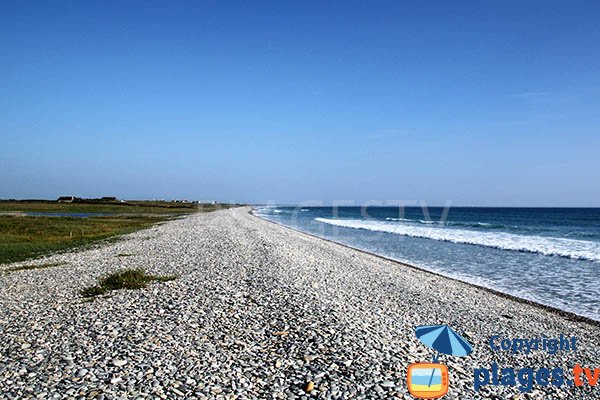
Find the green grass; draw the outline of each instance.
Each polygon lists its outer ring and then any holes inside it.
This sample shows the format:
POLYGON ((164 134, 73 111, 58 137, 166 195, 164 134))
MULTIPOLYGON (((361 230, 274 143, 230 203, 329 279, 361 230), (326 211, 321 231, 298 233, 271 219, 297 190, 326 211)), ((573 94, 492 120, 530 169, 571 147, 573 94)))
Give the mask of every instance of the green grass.
POLYGON ((137 230, 149 227, 165 218, 160 216, 150 217, 126 217, 114 218, 104 217, 82 218, 56 217, 32 217, 0 216, 0 263, 9 263, 38 257, 51 253, 91 244, 100 240, 133 232, 137 230))
POLYGON ((60 266, 68 264, 65 262, 56 262, 54 263, 49 263, 34 265, 24 265, 7 269, 6 272, 14 272, 27 270, 31 270, 42 269, 60 266))
POLYGON ((129 201, 125 203, 61 203, 46 201, 10 201, 0 200, 0 264, 9 263, 31 259, 57 252, 88 245, 103 240, 112 242, 118 240, 119 236, 126 234, 191 213, 212 211, 230 206, 221 204, 211 205, 198 205, 190 203, 182 203, 143 201, 129 201), (13 215, 6 213, 26 213, 28 212, 75 213, 106 213, 111 215, 101 216, 92 216, 87 218, 13 215))
POLYGON ((14 201, 0 200, 0 212, 41 212, 64 213, 99 213, 122 214, 184 214, 197 211, 198 210, 216 208, 215 206, 209 205, 204 206, 191 203, 156 202, 152 201, 129 201, 125 203, 116 202, 112 203, 108 202, 100 203, 61 203, 49 201, 14 201))
POLYGON ((81 295, 86 298, 91 298, 105 294, 110 291, 122 289, 138 289, 145 288, 148 283, 156 281, 163 282, 174 280, 175 276, 159 276, 149 275, 140 269, 128 269, 111 274, 101 279, 98 285, 89 287, 81 291, 81 295))

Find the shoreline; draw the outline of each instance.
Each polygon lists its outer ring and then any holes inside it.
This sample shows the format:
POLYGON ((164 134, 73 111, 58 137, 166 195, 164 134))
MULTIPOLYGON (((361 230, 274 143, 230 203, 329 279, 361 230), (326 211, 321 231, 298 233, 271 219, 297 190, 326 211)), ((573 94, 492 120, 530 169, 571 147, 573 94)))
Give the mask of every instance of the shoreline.
POLYGON ((282 223, 258 216, 254 212, 254 206, 247 212, 254 217, 260 219, 305 235, 332 243, 387 261, 394 263, 402 267, 406 267, 438 277, 465 284, 501 297, 521 303, 540 308, 544 310, 558 315, 574 322, 581 322, 600 327, 600 320, 596 320, 592 318, 581 315, 555 307, 520 297, 495 289, 449 276, 423 268, 389 257, 343 243, 326 238, 286 225, 282 223))

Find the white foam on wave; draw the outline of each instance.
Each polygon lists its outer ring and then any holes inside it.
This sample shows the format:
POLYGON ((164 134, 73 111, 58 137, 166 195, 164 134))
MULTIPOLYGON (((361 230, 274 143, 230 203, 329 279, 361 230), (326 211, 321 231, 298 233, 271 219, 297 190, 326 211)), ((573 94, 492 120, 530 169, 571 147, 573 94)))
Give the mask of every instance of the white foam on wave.
POLYGON ((402 218, 398 218, 386 217, 386 220, 389 221, 395 221, 410 222, 414 222, 413 220, 409 219, 402 218))
POLYGON ((316 221, 340 227, 350 228, 389 233, 418 238, 423 238, 456 243, 476 245, 506 250, 536 253, 551 256, 558 256, 567 258, 600 262, 600 243, 590 241, 548 237, 520 235, 502 232, 478 232, 470 230, 418 226, 385 222, 373 220, 314 218, 316 221))

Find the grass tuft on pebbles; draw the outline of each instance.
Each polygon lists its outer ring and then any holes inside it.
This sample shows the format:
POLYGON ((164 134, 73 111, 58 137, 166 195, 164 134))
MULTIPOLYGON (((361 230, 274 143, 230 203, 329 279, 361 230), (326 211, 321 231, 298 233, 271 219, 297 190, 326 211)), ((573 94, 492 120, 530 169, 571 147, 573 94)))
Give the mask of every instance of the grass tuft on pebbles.
POLYGON ((92 298, 106 293, 110 291, 122 289, 138 289, 145 288, 149 282, 164 282, 174 280, 175 276, 162 276, 148 275, 141 269, 127 269, 109 275, 101 279, 98 285, 89 287, 81 291, 81 296, 88 298, 92 298))
POLYGON ((65 265, 68 263, 64 262, 54 262, 56 263, 52 263, 25 265, 19 266, 7 269, 6 271, 9 272, 13 272, 29 270, 43 269, 65 265))

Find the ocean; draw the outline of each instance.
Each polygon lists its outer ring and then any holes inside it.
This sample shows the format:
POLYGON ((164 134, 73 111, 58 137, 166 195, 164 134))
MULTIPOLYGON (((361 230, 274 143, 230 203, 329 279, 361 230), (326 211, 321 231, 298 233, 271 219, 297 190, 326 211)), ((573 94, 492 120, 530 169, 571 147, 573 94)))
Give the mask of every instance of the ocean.
POLYGON ((600 321, 600 208, 537 208, 415 207, 295 207, 265 206, 253 209, 256 215, 318 236, 454 278, 554 307, 600 321))

